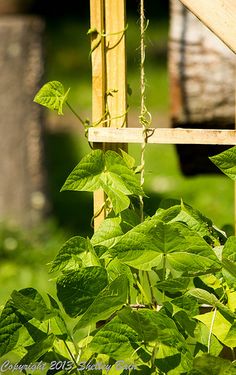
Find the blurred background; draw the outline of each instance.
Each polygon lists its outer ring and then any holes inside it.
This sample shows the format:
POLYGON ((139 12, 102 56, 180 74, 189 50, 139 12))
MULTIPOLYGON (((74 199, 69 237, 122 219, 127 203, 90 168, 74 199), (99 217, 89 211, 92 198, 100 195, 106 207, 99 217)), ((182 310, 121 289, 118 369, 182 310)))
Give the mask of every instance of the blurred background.
MULTIPOLYGON (((84 155, 90 150, 79 123, 69 111, 65 110, 64 116, 59 117, 54 113, 40 108, 32 100, 41 84, 51 80, 61 81, 66 89, 71 87, 69 101, 82 118, 91 118, 91 75, 89 25, 89 1, 77 2, 70 0, 61 4, 54 0, 47 2, 39 0, 0 0, 0 51, 4 57, 0 58, 0 76, 4 83, 0 97, 1 121, 0 132, 4 139, 0 145, 2 172, 0 187, 0 286, 0 307, 4 304, 12 290, 30 286, 54 293, 54 287, 49 280, 47 263, 53 258, 66 239, 73 235, 90 236, 93 231, 90 225, 92 214, 92 194, 67 192, 60 193, 60 189, 69 173, 84 155), (22 156, 22 163, 17 169, 12 161, 16 156, 19 143, 16 136, 19 132, 22 145, 26 141, 27 153, 22 156), (17 125, 17 106, 28 106, 29 119, 22 115, 21 123, 17 125), (19 197, 20 183, 15 182, 18 171, 23 170, 18 179, 24 179, 25 188, 19 197), (19 200, 30 196, 30 207, 19 205, 19 200), (11 125, 10 115, 16 117, 14 121, 15 130, 11 125), (15 198, 19 199, 17 208, 12 207, 15 198), (19 42, 23 46, 19 53, 19 42), (4 177, 11 171, 9 179, 4 177), (14 83, 10 81, 15 74, 14 83), (17 213, 14 221, 14 209, 17 213), (25 70, 28 63, 30 70, 25 70), (7 107, 11 101, 11 108, 7 107), (38 173, 34 172, 38 166, 38 173)), ((184 176, 175 145, 148 145, 146 153, 146 174, 145 189, 148 196, 145 203, 146 211, 150 215, 154 213, 162 199, 169 198, 182 199, 196 208, 213 220, 218 227, 226 229, 230 232, 233 221, 233 183, 223 175, 198 173, 184 176)), ((168 64, 169 2, 165 1, 146 0, 146 16, 150 21, 146 36, 146 75, 147 83, 146 98, 147 106, 153 117, 153 127, 170 127, 170 102, 168 64)), ((129 126, 138 126, 140 106, 139 51, 139 26, 138 1, 127 0, 127 60, 128 82, 133 94, 129 97, 129 126)), ((130 145, 129 150, 139 165, 140 145, 130 145)))

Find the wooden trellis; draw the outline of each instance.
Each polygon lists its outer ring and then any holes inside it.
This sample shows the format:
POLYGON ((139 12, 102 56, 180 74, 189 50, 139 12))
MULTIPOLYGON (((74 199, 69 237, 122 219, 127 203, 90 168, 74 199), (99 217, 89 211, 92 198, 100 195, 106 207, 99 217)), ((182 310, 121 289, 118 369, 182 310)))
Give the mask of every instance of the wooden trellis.
MULTIPOLYGON (((93 123, 99 123, 99 125, 89 129, 88 140, 100 148, 117 150, 126 143, 143 143, 143 128, 127 128, 126 77, 126 69, 125 30, 126 26, 125 7, 125 0, 114 1, 108 0, 90 0, 91 24, 91 29, 96 31, 92 34, 92 87, 93 123)), ((186 6, 236 54, 236 0, 214 0, 214 7, 211 1, 201 0, 179 0, 186 6)), ((166 144, 199 144, 236 145, 236 130, 196 129, 182 129, 150 128, 148 132, 147 143, 166 144)), ((105 210, 100 210, 104 202, 104 195, 103 191, 97 191, 94 196, 95 230, 105 216, 105 210)))

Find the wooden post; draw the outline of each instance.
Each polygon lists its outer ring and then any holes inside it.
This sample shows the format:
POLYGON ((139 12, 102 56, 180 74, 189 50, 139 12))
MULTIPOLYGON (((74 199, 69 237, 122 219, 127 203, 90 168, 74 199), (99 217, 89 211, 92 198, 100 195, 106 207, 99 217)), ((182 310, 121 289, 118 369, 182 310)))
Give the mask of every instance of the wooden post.
MULTIPOLYGON (((105 7, 104 0, 90 0, 90 16, 91 30, 96 30, 97 32, 92 33, 91 47, 92 71, 92 121, 94 124, 99 123, 101 119, 105 119, 105 113, 106 109, 105 105, 106 87, 105 60, 105 40, 101 35, 105 33, 104 17, 105 7)), ((100 209, 103 207, 105 200, 105 196, 103 190, 101 189, 94 193, 94 228, 96 229, 105 218, 105 209, 100 209)), ((103 148, 103 143, 97 143, 95 148, 103 148)))
MULTIPOLYGON (((115 2, 108 0, 90 0, 91 30, 97 30, 97 33, 92 33, 92 107, 92 119, 93 123, 101 123, 97 126, 120 128, 126 126, 127 118, 126 114, 127 110, 126 91, 126 63, 125 40, 125 0, 120 0, 115 2)), ((94 193, 94 229, 96 230, 104 219, 106 214, 105 205, 105 196, 103 191, 100 190, 94 193)), ((95 143, 93 147, 105 150, 110 149, 117 151, 124 145, 120 144, 111 144, 95 143)))

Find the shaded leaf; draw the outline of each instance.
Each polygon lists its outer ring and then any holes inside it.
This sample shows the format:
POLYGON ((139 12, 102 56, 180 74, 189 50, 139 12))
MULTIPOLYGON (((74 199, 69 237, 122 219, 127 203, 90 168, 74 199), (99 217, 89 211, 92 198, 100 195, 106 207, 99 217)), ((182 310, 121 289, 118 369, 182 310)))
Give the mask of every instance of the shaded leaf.
POLYGON ((32 345, 27 348, 27 354, 23 357, 19 363, 20 364, 28 364, 37 362, 37 360, 50 350, 52 348, 55 338, 56 337, 52 334, 51 333, 48 337, 43 340, 40 341, 32 345))
POLYGON ((112 358, 118 360, 126 360, 131 358, 135 359, 134 353, 134 349, 132 345, 136 346, 139 340, 137 333, 134 330, 124 323, 117 317, 116 317, 97 332, 89 346, 94 352, 108 355, 112 358))
POLYGON ((236 369, 230 361, 219 357, 216 357, 208 355, 204 355, 200 357, 196 357, 193 362, 193 370, 192 370, 187 374, 190 375, 207 375, 205 374, 214 375, 236 375, 236 369))
POLYGON ((14 290, 11 295, 11 297, 15 307, 20 310, 24 311, 26 313, 30 316, 40 321, 48 320, 49 319, 55 315, 47 306, 44 301, 42 297, 38 292, 38 291, 33 288, 26 288, 19 291, 14 290))
POLYGON ((105 269, 101 267, 94 266, 92 267, 83 268, 77 271, 69 272, 63 275, 57 279, 57 294, 58 298, 62 304, 67 314, 72 317, 75 317, 84 313, 93 302, 97 296, 106 286, 108 282, 107 277, 107 273, 105 269))
POLYGON ((63 115, 63 106, 65 103, 67 99, 68 95, 70 89, 69 89, 65 92, 64 86, 63 86, 61 82, 57 81, 52 81, 47 83, 39 90, 34 99, 34 103, 35 102, 44 106, 52 110, 56 110, 57 111, 59 115, 63 115))
POLYGON ((22 325, 19 319, 16 314, 16 310, 11 301, 8 301, 4 307, 4 308, 1 314, 0 321, 0 356, 2 356, 7 353, 11 351, 16 345, 18 340, 19 334, 19 330, 22 326, 22 325))
POLYGON ((126 302, 128 290, 128 279, 124 274, 118 277, 105 288, 100 292, 93 302, 82 316, 81 318, 75 327, 74 330, 82 329, 96 323, 96 322, 100 320, 104 320, 108 319, 111 315, 122 307, 126 302))
POLYGON ((119 312, 118 315, 120 319, 138 333, 142 340, 146 342, 157 340, 167 345, 175 347, 179 347, 180 343, 184 344, 184 339, 177 329, 177 328, 173 320, 168 317, 162 310, 158 311, 159 312, 147 309, 143 309, 138 311, 133 310, 128 307, 119 312))
POLYGON ((157 288, 163 291, 166 291, 170 293, 176 293, 182 291, 186 291, 189 283, 190 281, 190 279, 186 277, 181 277, 183 278, 170 279, 163 281, 161 281, 156 284, 157 288))
POLYGON ((64 269, 67 265, 73 258, 74 262, 75 263, 81 263, 80 255, 84 252, 89 252, 91 245, 89 242, 89 240, 79 236, 76 236, 71 238, 62 246, 54 260, 53 260, 50 272, 52 272, 64 269))

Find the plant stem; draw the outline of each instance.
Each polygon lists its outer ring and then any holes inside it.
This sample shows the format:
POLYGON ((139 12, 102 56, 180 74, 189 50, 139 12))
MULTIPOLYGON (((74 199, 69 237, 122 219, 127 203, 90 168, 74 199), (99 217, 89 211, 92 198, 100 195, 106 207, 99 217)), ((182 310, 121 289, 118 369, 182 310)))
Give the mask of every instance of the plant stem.
POLYGON ((152 304, 154 304, 156 307, 156 302, 153 291, 153 288, 151 284, 150 276, 148 271, 146 271, 146 274, 149 286, 151 296, 151 300, 152 304))
POLYGON ((63 340, 68 352, 70 355, 70 356, 76 367, 77 370, 78 366, 76 360, 71 351, 66 341, 64 340, 63 340))
POLYGON ((210 328, 209 332, 208 343, 208 355, 210 352, 211 339, 214 323, 215 319, 217 310, 217 308, 214 309, 214 310, 212 319, 210 328))
POLYGON ((84 128, 85 126, 85 122, 83 120, 72 107, 66 100, 66 103, 68 107, 80 122, 83 126, 84 128))

